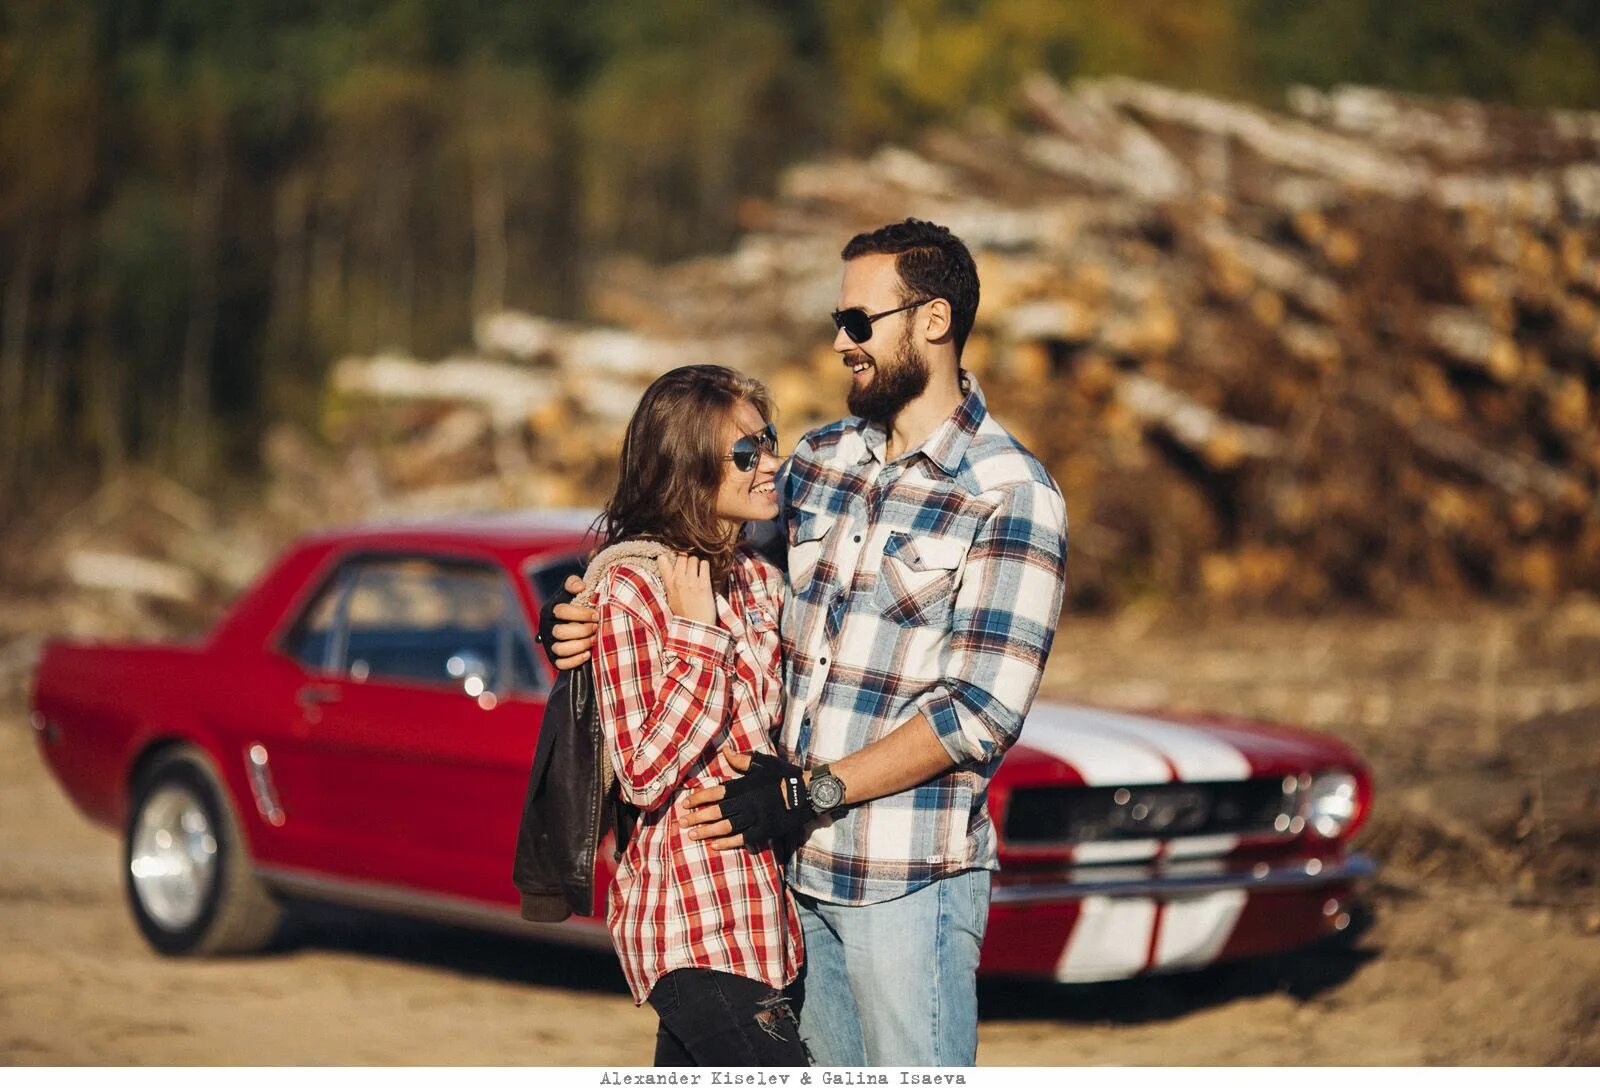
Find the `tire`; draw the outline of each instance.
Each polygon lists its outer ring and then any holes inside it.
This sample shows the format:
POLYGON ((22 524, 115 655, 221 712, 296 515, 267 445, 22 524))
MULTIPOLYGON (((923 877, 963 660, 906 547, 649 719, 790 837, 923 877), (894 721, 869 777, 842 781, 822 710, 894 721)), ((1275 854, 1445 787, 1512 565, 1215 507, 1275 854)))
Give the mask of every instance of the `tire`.
POLYGON ((137 926, 152 948, 168 956, 201 956, 257 952, 266 947, 277 933, 284 909, 255 875, 244 836, 220 777, 205 754, 188 744, 159 753, 136 775, 124 834, 123 871, 125 892, 137 926))

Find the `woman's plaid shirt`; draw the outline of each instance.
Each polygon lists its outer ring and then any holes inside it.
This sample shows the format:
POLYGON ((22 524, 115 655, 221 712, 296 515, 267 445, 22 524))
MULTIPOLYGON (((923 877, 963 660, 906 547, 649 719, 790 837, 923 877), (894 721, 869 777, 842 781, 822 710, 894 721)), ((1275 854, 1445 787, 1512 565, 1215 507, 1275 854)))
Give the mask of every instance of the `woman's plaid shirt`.
POLYGON ((623 857, 608 902, 608 925, 635 1000, 641 1004, 662 975, 678 968, 703 967, 757 979, 779 990, 793 980, 799 966, 802 940, 798 918, 772 849, 716 852, 687 837, 673 802, 682 794, 718 782, 717 750, 730 742, 737 750, 770 752, 783 701, 778 618, 784 587, 782 572, 749 551, 739 552, 726 596, 717 597, 719 626, 714 627, 673 616, 660 583, 633 563, 616 564, 599 586, 596 667, 597 706, 623 796, 642 810, 635 834, 623 857))
POLYGON ((790 883, 801 892, 831 902, 857 904, 891 900, 964 868, 998 868, 994 832, 985 805, 988 784, 1005 751, 1016 741, 1037 689, 1059 617, 1065 579, 1066 517, 1062 496, 1043 465, 988 414, 977 382, 964 373, 965 398, 951 417, 919 448, 886 464, 886 430, 853 418, 811 432, 801 440, 779 482, 787 533, 790 598, 782 622, 788 701, 779 743, 789 756, 809 768, 855 753, 921 712, 958 766, 919 787, 856 806, 812 831, 791 862, 790 883))

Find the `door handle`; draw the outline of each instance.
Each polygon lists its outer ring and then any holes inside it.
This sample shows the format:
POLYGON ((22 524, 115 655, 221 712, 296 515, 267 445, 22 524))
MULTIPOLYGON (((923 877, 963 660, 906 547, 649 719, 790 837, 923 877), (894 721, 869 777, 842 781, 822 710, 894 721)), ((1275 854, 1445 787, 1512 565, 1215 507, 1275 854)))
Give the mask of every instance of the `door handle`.
POLYGON ((315 706, 340 701, 340 691, 337 686, 329 684, 312 684, 303 687, 296 693, 296 701, 308 710, 315 706))

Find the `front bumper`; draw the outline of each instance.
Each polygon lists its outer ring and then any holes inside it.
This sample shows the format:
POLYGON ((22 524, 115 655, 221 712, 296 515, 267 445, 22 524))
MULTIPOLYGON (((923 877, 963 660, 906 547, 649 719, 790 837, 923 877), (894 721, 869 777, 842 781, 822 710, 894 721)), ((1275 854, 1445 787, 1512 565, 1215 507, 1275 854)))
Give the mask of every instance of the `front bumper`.
POLYGON ((1086 982, 1196 969, 1230 960, 1297 949, 1346 927, 1364 882, 1378 871, 1376 862, 1362 854, 1342 858, 1239 865, 1220 859, 1178 861, 1159 871, 1146 866, 1090 866, 1068 878, 1039 882, 1009 880, 995 885, 980 970, 985 974, 1052 978, 1064 982, 1086 982))
POLYGON ((1246 868, 1226 868, 1217 862, 1200 860, 1170 863, 1159 872, 1148 866, 1114 866, 1085 868, 1083 876, 1061 881, 997 884, 991 898, 992 905, 1040 903, 1096 896, 1185 896, 1232 889, 1269 890, 1304 889, 1370 878, 1379 869, 1375 859, 1358 854, 1335 860, 1312 858, 1274 865, 1262 861, 1246 868))

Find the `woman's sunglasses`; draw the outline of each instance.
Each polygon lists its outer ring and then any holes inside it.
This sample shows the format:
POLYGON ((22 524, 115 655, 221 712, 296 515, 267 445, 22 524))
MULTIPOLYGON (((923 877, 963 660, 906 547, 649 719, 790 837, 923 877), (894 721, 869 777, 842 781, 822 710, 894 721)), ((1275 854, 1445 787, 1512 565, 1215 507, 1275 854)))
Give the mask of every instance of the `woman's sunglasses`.
POLYGON ((743 472, 752 471, 758 463, 762 452, 771 453, 775 458, 778 453, 778 436, 774 425, 769 423, 760 431, 740 437, 733 443, 730 454, 724 456, 722 460, 731 460, 738 471, 743 472))
POLYGON ((869 315, 864 308, 857 307, 839 311, 833 311, 831 315, 837 329, 842 330, 853 343, 862 344, 871 339, 873 334, 873 323, 880 318, 915 308, 934 300, 930 298, 892 309, 869 315))

